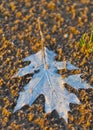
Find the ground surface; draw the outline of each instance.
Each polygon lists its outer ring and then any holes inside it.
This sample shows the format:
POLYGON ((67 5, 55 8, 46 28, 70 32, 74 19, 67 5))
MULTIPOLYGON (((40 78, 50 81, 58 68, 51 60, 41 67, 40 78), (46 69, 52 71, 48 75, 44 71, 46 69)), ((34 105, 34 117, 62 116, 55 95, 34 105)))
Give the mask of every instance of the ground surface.
MULTIPOLYGON (((64 119, 58 117, 58 115, 55 111, 50 114, 45 114, 44 109, 44 96, 42 95, 38 98, 32 106, 24 106, 22 109, 15 113, 13 113, 14 106, 16 105, 16 101, 18 97, 18 92, 23 90, 23 86, 29 81, 29 75, 21 78, 12 79, 13 74, 18 71, 18 68, 22 67, 28 64, 21 61, 27 56, 40 50, 41 46, 40 38, 40 34, 37 21, 38 17, 42 18, 41 19, 42 32, 43 32, 45 40, 45 46, 54 51, 57 52, 57 59, 60 60, 67 59, 65 60, 70 60, 71 63, 79 67, 83 73, 82 78, 89 83, 93 85, 93 52, 89 53, 83 49, 79 45, 79 40, 83 33, 85 32, 89 34, 90 30, 93 26, 93 0, 50 0, 35 0, 18 0, 14 1, 10 0, 1 0, 0 3, 0 129, 3 130, 63 130, 93 130, 93 89, 84 90, 80 90, 76 91, 69 86, 66 86, 69 91, 76 93, 80 100, 82 104, 78 105, 70 104, 71 110, 68 114, 68 124, 65 123, 64 119)), ((68 75, 74 72, 59 72, 61 74, 68 75)))

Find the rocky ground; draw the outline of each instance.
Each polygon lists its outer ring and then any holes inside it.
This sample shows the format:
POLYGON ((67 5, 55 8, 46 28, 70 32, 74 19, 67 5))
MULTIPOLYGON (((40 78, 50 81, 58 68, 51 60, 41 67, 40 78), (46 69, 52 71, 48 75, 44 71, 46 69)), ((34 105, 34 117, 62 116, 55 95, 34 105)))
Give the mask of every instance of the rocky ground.
MULTIPOLYGON (((15 113, 12 113, 17 100, 19 91, 23 91, 23 86, 29 82, 30 75, 25 76, 21 78, 12 79, 11 77, 19 70, 17 69, 27 65, 29 63, 23 63, 22 60, 29 55, 36 52, 40 50, 41 46, 40 30, 39 29, 37 20, 39 16, 41 20, 41 26, 45 41, 44 45, 53 51, 57 52, 57 60, 64 60, 62 59, 70 60, 70 62, 80 68, 82 73, 82 78, 88 82, 89 84, 93 85, 93 52, 88 52, 86 48, 82 48, 79 43, 81 36, 86 32, 88 37, 89 36, 93 27, 93 1, 91 0, 48 0, 18 0, 14 1, 10 0, 1 0, 0 3, 0 129, 3 130, 63 130, 93 130, 93 89, 86 89, 88 90, 80 89, 77 91, 71 88, 70 86, 66 85, 66 88, 71 92, 75 93, 81 101, 81 105, 70 104, 71 111, 68 114, 68 125, 63 119, 59 117, 56 110, 49 114, 44 113, 44 95, 40 95, 37 99, 32 106, 24 106, 22 109, 15 113)), ((63 72, 61 71, 58 73, 66 75, 73 73, 80 73, 78 72, 63 72)))

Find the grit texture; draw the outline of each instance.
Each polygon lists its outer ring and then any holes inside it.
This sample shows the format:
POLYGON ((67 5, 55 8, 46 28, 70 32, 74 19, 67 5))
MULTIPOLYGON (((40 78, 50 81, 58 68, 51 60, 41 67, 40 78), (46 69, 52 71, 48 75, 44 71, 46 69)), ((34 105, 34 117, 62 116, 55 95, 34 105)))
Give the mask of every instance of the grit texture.
POLYGON ((44 101, 45 103, 44 95, 40 95, 33 104, 31 107, 27 105, 17 112, 13 113, 13 110, 16 104, 19 94, 19 92, 23 90, 23 86, 28 83, 30 79, 30 74, 20 78, 14 78, 16 79, 10 78, 19 70, 17 69, 29 64, 28 62, 22 63, 23 59, 28 56, 39 51, 41 48, 41 41, 40 32, 37 21, 39 16, 41 21, 40 23, 42 31, 44 36, 44 45, 50 49, 57 53, 56 59, 61 61, 65 59, 70 61, 71 63, 80 68, 80 71, 68 71, 66 70, 58 72, 64 76, 80 73, 82 72, 82 79, 86 81, 93 86, 93 52, 89 52, 86 48, 82 48, 79 42, 82 35, 86 32, 87 36, 87 40, 89 40, 89 35, 92 33, 91 30, 93 26, 93 0, 33 0, 0 0, 0 130, 93 130, 93 89, 88 89, 86 90, 82 89, 76 90, 71 88, 71 86, 65 85, 68 91, 75 93, 78 97, 82 104, 78 105, 74 104, 70 104, 71 111, 68 114, 68 125, 63 118, 59 118, 59 116, 56 111, 51 112, 53 113, 46 114, 44 110, 44 101))

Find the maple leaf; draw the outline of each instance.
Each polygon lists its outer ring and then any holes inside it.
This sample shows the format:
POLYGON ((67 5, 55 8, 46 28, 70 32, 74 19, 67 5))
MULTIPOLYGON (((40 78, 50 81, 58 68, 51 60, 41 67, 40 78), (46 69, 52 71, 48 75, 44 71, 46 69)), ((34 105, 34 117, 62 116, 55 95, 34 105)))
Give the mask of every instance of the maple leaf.
POLYGON ((24 88, 24 91, 19 93, 19 97, 17 101, 17 105, 15 107, 14 112, 18 110, 22 107, 27 104, 32 105, 32 104, 39 95, 42 94, 45 96, 45 110, 46 112, 50 112, 54 110, 58 110, 56 111, 58 112, 60 117, 63 117, 67 122, 68 115, 68 111, 70 111, 69 103, 72 103, 79 104, 80 102, 76 95, 67 91, 68 90, 64 87, 64 83, 66 83, 76 89, 81 88, 87 88, 92 87, 85 82, 80 78, 81 74, 73 75, 69 76, 66 78, 62 78, 60 74, 57 73, 57 70, 63 69, 67 68, 69 70, 78 69, 78 67, 76 67, 69 62, 66 62, 66 67, 64 64, 64 62, 56 61, 54 59, 56 55, 54 52, 49 50, 45 47, 41 50, 35 54, 32 55, 24 59, 24 61, 30 61, 31 63, 27 66, 23 68, 19 69, 18 73, 13 76, 13 77, 22 76, 32 73, 34 74, 32 78, 29 82, 24 88), (36 73, 35 72, 36 70, 40 70, 36 73))

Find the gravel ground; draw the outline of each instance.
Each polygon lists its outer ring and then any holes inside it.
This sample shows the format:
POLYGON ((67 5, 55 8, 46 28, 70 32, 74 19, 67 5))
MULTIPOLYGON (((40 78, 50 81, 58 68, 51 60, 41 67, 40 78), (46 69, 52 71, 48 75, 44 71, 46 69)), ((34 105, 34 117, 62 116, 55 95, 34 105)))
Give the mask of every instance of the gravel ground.
POLYGON ((30 63, 23 63, 22 60, 29 55, 36 52, 40 50, 41 46, 40 33, 37 20, 39 16, 41 20, 42 33, 43 31, 45 42, 45 46, 54 51, 57 52, 56 60, 63 60, 64 58, 81 69, 81 72, 75 71, 76 72, 64 71, 60 71, 59 73, 65 76, 71 74, 75 73, 76 74, 82 72, 82 78, 88 82, 89 84, 93 85, 93 52, 91 53, 88 52, 87 49, 82 49, 79 43, 80 38, 85 31, 89 37, 91 30, 93 26, 93 1, 91 0, 48 0, 18 0, 14 1, 10 0, 1 0, 0 3, 0 130, 60 130, 93 130, 93 89, 86 89, 88 90, 80 89, 77 91, 71 88, 71 86, 66 85, 65 87, 71 92, 75 93, 81 101, 81 105, 70 104, 71 111, 68 114, 68 124, 63 120, 65 119, 59 117, 56 111, 54 111, 50 114, 46 114, 44 110, 44 101, 45 103, 44 95, 40 95, 33 104, 31 107, 27 105, 17 112, 13 114, 13 110, 16 103, 18 97, 18 93, 23 90, 23 86, 28 83, 30 79, 30 75, 27 75, 21 78, 12 79, 11 77, 18 71, 18 68, 25 66, 30 63))

